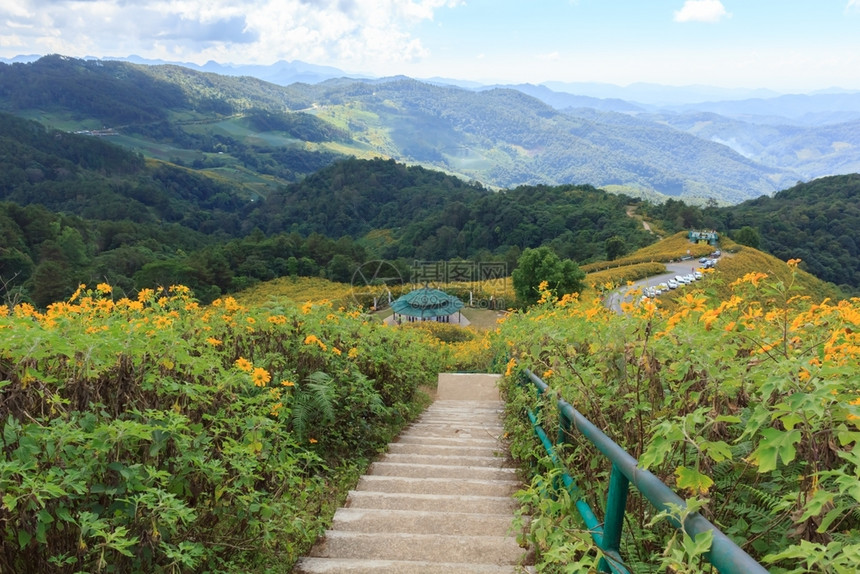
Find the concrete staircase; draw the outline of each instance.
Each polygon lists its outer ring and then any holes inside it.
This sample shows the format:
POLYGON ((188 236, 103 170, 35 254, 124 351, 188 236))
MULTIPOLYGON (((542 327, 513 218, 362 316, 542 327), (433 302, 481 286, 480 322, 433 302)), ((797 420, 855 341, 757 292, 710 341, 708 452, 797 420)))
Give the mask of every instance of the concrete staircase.
POLYGON ((525 571, 525 550, 519 547, 511 531, 513 515, 518 505, 511 495, 521 486, 501 438, 503 432, 500 420, 502 405, 497 392, 495 375, 440 374, 436 402, 389 446, 389 452, 372 466, 348 497, 345 506, 336 512, 331 528, 306 557, 301 559, 293 570, 295 574, 341 573, 368 574, 437 574, 441 573, 508 574, 525 571))

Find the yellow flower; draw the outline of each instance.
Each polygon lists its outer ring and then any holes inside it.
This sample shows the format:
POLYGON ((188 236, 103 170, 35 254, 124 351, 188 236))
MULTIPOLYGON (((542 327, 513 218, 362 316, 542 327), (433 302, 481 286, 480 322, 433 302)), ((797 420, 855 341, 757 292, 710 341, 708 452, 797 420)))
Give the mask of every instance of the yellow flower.
POLYGON ((554 373, 552 369, 550 369, 545 371, 544 370, 542 377, 545 379, 550 378, 554 373))
POLYGON ((86 284, 79 284, 78 288, 77 289, 73 294, 69 300, 70 303, 75 301, 81 294, 86 288, 86 284))
POLYGON ((283 404, 280 402, 278 402, 273 405, 272 406, 271 411, 271 415, 273 416, 277 416, 279 415, 279 411, 283 408, 283 404))
POLYGON ((339 348, 335 347, 332 347, 332 352, 336 355, 341 355, 342 353, 342 352, 339 348))
POLYGON ((235 366, 239 369, 246 372, 251 372, 253 368, 252 363, 246 359, 241 357, 234 362, 235 366))
POLYGON ((99 283, 96 288, 97 291, 103 294, 109 294, 112 292, 112 288, 109 284, 105 283, 99 283))
POLYGON ((172 285, 169 287, 169 291, 178 295, 190 295, 191 289, 184 285, 172 285))
POLYGON ((256 323, 256 321, 254 317, 246 317, 246 319, 245 319, 247 323, 252 325, 256 323))
POLYGON ((359 353, 357 348, 353 347, 348 352, 348 358, 353 359, 357 357, 359 353))
POLYGON ((283 380, 280 384, 287 387, 294 387, 295 385, 295 383, 291 381, 287 380, 283 380))
POLYGON ((321 350, 326 351, 328 347, 314 335, 312 334, 306 337, 304 341, 305 345, 317 344, 321 350))
POLYGON ((213 337, 206 338, 208 343, 213 346, 218 346, 222 344, 222 341, 218 339, 213 337))
POLYGON ((318 442, 317 439, 313 438, 310 438, 309 441, 310 444, 316 444, 318 442))
POLYGON ((253 370, 252 379, 255 385, 261 387, 265 386, 271 380, 271 376, 268 371, 260 367, 258 367, 253 370))
POLYGON ((285 316, 281 315, 273 315, 275 316, 270 316, 266 319, 270 324, 279 325, 285 324, 287 320, 285 316))
POLYGON ((798 258, 796 259, 790 259, 786 262, 789 267, 796 268, 798 265, 802 260, 798 258))

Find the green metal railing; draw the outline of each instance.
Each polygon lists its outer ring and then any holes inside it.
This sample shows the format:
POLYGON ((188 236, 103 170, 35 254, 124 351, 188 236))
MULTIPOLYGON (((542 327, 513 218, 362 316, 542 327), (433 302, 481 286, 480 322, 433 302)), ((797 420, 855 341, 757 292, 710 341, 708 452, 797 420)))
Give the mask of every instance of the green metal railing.
MULTIPOLYGON (((601 571, 619 574, 630 574, 619 553, 624 515, 630 483, 637 488, 650 503, 660 511, 669 510, 671 505, 681 509, 686 507, 684 500, 649 471, 638 468, 636 459, 619 446, 567 402, 559 398, 557 402, 559 421, 557 444, 565 442, 573 430, 577 431, 593 444, 612 464, 610 475, 604 522, 600 523, 592 510, 579 494, 578 488, 559 460, 552 442, 533 411, 529 410, 528 415, 535 432, 552 461, 562 472, 562 479, 566 488, 576 500, 576 507, 595 543, 605 555, 600 564, 601 571)), ((682 528, 692 537, 703 532, 712 531, 713 539, 711 549, 704 557, 722 574, 767 574, 768 571, 701 515, 697 513, 690 513, 682 525, 675 519, 672 524, 677 528, 682 528)), ((536 386, 538 398, 549 390, 548 385, 526 368, 522 373, 524 384, 530 383, 536 386)))

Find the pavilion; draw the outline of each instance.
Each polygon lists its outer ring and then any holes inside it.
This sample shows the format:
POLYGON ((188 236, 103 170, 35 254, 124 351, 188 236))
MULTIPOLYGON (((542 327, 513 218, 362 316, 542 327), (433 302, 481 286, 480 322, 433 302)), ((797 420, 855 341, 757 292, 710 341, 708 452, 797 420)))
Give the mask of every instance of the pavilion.
POLYGON ((433 321, 446 323, 463 324, 464 319, 460 310, 465 306, 456 296, 450 295, 440 290, 426 285, 422 288, 414 290, 400 297, 391 304, 394 322, 398 324, 404 322, 433 321))

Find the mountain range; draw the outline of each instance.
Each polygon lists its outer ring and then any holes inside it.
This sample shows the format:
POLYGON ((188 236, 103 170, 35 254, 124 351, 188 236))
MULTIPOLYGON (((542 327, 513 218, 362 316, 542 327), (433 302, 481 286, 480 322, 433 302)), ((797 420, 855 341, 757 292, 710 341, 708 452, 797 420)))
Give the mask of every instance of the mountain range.
MULTIPOLYGON (((69 131, 111 127, 120 135, 113 140, 149 155, 219 172, 220 177, 237 177, 260 193, 297 179, 339 156, 383 157, 440 170, 496 188, 541 184, 588 184, 637 196, 729 204, 774 193, 799 181, 860 170, 860 93, 824 93, 800 96, 775 96, 769 92, 725 91, 698 86, 671 89, 645 85, 629 86, 629 94, 649 96, 646 103, 615 97, 597 97, 554 90, 559 84, 458 87, 439 79, 420 81, 403 77, 377 79, 338 77, 340 70, 295 62, 279 62, 271 66, 230 66, 210 62, 203 66, 168 64, 134 58, 123 61, 48 57, 0 65, 0 109, 69 131), (696 103, 689 99, 717 94, 732 95, 731 100, 696 103), (249 149, 267 159, 250 161, 249 149)), ((590 85, 594 93, 610 94, 606 86, 590 85)))

